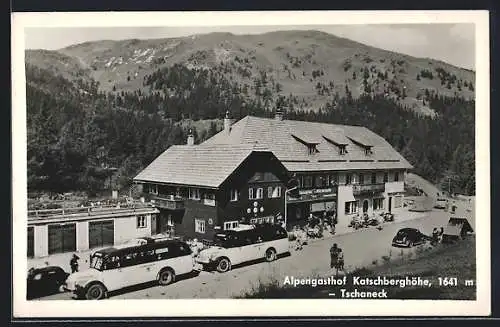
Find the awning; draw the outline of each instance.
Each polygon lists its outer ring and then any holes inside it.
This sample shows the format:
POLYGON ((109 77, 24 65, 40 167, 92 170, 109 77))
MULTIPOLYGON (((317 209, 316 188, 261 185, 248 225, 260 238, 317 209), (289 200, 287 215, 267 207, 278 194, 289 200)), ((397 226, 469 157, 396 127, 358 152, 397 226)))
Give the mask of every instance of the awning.
POLYGON ((352 188, 347 188, 349 189, 345 189, 343 193, 345 201, 346 202, 351 202, 356 201, 355 197, 354 196, 352 188))

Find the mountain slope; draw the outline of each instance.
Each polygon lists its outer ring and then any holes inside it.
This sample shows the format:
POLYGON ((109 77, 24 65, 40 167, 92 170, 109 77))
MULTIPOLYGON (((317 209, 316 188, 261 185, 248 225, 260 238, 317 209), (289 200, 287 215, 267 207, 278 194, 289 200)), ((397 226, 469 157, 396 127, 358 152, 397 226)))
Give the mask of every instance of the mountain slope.
POLYGON ((297 108, 316 110, 328 102, 334 102, 340 97, 350 94, 355 97, 365 94, 383 94, 419 113, 431 115, 436 114, 425 99, 433 92, 443 95, 474 98, 474 72, 431 59, 417 58, 371 47, 353 41, 317 31, 282 31, 255 35, 234 35, 230 33, 214 33, 187 37, 163 39, 114 41, 106 40, 73 45, 58 51, 26 50, 26 62, 55 72, 69 78, 85 77, 96 79, 103 91, 149 92, 143 81, 161 68, 181 64, 193 69, 208 69, 217 70, 233 83, 237 84, 243 96, 251 99, 262 98, 270 108, 279 96, 293 95, 297 108))

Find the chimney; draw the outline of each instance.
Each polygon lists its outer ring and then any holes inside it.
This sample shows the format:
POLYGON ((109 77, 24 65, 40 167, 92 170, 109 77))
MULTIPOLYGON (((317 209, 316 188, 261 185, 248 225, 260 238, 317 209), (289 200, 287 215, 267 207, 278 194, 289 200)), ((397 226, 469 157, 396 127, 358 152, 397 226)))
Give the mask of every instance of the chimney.
POLYGON ((282 121, 283 119, 284 112, 283 111, 281 108, 276 108, 275 113, 275 120, 277 120, 282 121))
POLYGON ((229 116, 229 111, 226 111, 225 117, 224 120, 224 130, 229 136, 231 129, 231 120, 229 116))
POLYGON ((194 136, 191 129, 190 128, 189 133, 187 139, 187 145, 191 146, 194 145, 194 136))

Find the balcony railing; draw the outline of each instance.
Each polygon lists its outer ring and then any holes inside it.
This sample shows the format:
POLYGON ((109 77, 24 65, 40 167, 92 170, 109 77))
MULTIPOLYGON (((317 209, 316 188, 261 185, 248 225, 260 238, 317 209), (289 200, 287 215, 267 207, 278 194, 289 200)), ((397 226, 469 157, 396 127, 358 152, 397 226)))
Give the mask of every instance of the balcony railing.
POLYGON ((185 208, 184 202, 184 198, 171 196, 172 197, 165 197, 155 196, 150 199, 155 201, 154 202, 154 206, 162 209, 177 210, 181 210, 185 208))
POLYGON ((355 195, 366 194, 379 193, 384 192, 385 188, 385 184, 384 183, 381 183, 377 184, 356 184, 352 185, 353 187, 353 194, 355 195))

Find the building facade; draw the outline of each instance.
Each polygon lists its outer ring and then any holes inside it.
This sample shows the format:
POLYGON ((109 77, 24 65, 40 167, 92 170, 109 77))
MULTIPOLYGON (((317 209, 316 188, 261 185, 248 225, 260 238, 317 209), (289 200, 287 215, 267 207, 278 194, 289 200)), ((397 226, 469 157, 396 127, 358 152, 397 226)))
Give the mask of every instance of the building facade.
POLYGON ((38 258, 60 253, 73 252, 78 252, 120 244, 135 238, 146 236, 151 236, 151 226, 159 212, 156 208, 146 205, 141 205, 128 208, 91 208, 59 209, 52 211, 60 211, 47 214, 37 211, 28 212, 27 243, 27 252, 28 258, 38 258))
POLYGON ((291 224, 304 222, 311 214, 318 216, 326 213, 335 218, 338 224, 347 226, 355 215, 366 213, 370 215, 386 212, 398 213, 403 208, 404 180, 406 171, 412 167, 388 142, 378 135, 363 127, 289 120, 284 119, 279 111, 274 119, 247 116, 233 124, 227 115, 224 124, 225 129, 203 143, 213 145, 259 144, 268 148, 277 157, 290 173, 292 177, 286 191, 287 213, 287 221, 291 224))
POLYGON ((289 178, 287 170, 269 150, 249 144, 239 145, 194 145, 193 139, 188 139, 188 145, 180 146, 172 146, 157 158, 134 178, 135 183, 142 184, 145 197, 159 209, 159 214, 154 223, 153 233, 167 233, 188 238, 196 238, 202 241, 211 242, 216 231, 235 228, 240 224, 276 223, 284 218, 284 191, 289 178))

